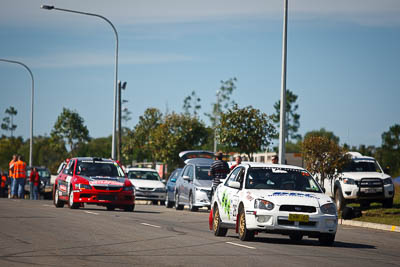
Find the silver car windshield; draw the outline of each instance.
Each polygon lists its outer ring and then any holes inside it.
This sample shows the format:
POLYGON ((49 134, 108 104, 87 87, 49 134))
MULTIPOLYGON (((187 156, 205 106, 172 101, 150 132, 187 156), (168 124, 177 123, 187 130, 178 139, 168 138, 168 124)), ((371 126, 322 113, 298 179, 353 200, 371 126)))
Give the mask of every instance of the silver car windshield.
POLYGON ((322 192, 320 188, 310 174, 306 170, 290 169, 266 168, 249 168, 247 173, 246 180, 245 188, 250 189, 261 189, 284 190, 298 191, 309 192, 313 192, 320 193, 322 192))
POLYGON ((150 180, 160 180, 160 178, 157 172, 153 171, 145 171, 135 170, 133 171, 129 171, 128 174, 128 178, 133 179, 150 180))

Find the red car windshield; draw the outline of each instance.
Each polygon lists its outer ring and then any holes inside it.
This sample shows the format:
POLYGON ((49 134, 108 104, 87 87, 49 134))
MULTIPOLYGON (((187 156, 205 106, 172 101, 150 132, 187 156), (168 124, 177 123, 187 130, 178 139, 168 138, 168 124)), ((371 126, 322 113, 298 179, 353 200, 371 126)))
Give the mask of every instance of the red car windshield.
POLYGON ((117 163, 113 162, 91 161, 78 161, 78 164, 76 168, 76 174, 78 175, 94 177, 98 176, 101 177, 125 177, 125 175, 122 169, 117 163))

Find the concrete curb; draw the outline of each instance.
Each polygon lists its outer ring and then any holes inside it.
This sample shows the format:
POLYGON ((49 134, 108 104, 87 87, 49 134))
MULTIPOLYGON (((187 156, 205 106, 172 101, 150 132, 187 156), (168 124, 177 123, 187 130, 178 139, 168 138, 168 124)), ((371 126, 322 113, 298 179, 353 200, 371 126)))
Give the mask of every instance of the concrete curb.
POLYGON ((368 228, 379 230, 395 232, 399 232, 400 234, 400 226, 389 225, 381 224, 366 222, 359 221, 347 220, 339 219, 338 223, 341 225, 345 225, 352 226, 368 228))

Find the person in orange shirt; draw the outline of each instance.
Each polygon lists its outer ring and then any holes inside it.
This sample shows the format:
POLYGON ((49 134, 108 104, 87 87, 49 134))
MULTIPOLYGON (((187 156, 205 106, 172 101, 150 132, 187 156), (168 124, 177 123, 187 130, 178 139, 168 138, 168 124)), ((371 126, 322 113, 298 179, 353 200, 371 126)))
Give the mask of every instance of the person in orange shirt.
POLYGON ((14 172, 13 170, 15 181, 14 192, 18 192, 18 198, 19 198, 23 199, 25 194, 25 188, 24 190, 26 175, 26 163, 22 161, 22 156, 19 155, 18 158, 17 162, 14 163, 14 172))
POLYGON ((39 174, 36 168, 33 168, 30 175, 30 179, 31 189, 33 192, 32 198, 30 199, 37 200, 39 199, 39 191, 40 179, 39 174))
POLYGON ((15 198, 17 193, 16 191, 15 193, 15 187, 14 170, 14 165, 17 160, 17 156, 18 155, 14 154, 11 161, 10 160, 9 167, 9 176, 11 184, 10 187, 10 198, 15 198))

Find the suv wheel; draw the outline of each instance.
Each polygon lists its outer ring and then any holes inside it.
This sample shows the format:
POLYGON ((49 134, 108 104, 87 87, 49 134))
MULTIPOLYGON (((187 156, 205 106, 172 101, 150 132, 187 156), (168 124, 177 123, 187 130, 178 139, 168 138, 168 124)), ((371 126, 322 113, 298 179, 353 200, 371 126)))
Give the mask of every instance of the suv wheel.
POLYGON ((383 207, 386 208, 392 208, 393 206, 393 198, 389 198, 391 199, 385 199, 382 204, 383 204, 383 207))
POLYGON ((335 201, 337 208, 338 211, 342 211, 343 209, 346 205, 346 201, 343 196, 342 191, 340 188, 337 188, 336 192, 335 190, 335 201))

